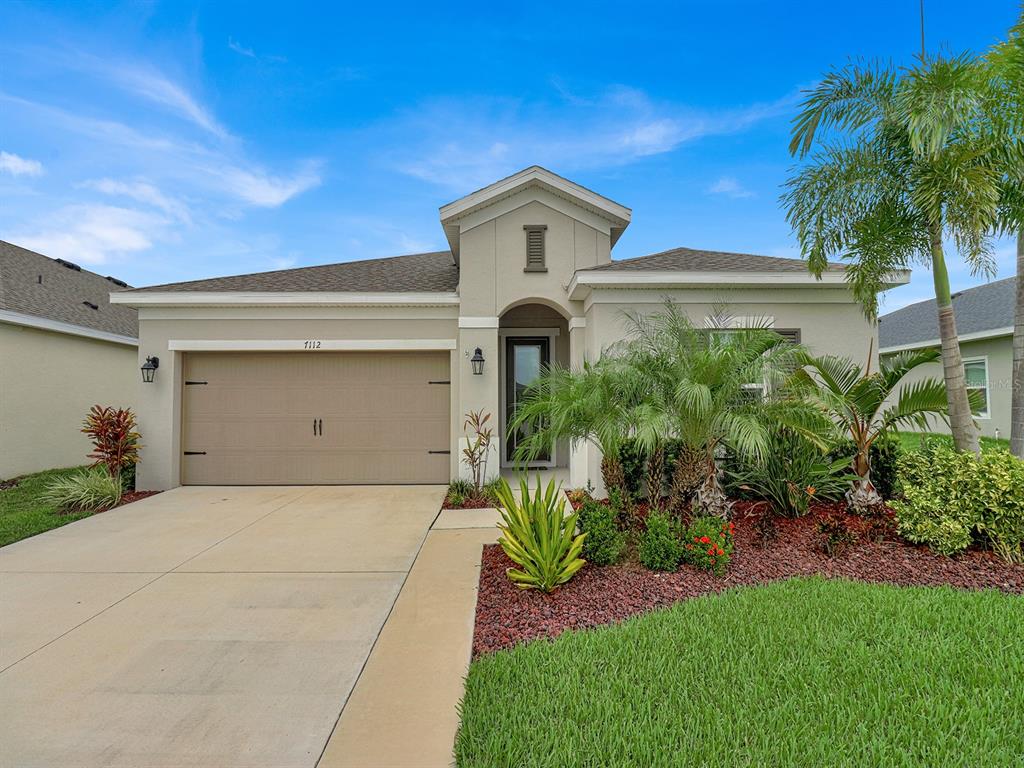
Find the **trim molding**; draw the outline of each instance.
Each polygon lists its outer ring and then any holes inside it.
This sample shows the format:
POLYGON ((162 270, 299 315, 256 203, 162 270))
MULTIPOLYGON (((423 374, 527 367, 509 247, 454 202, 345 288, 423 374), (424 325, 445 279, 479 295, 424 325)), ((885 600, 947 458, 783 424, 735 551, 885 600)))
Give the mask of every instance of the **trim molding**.
POLYGON ((137 307, 154 306, 300 306, 458 306, 460 301, 458 293, 424 292, 365 293, 353 292, 212 292, 163 291, 142 292, 123 291, 110 293, 110 302, 137 307))
POLYGON ((3 310, 0 310, 0 322, 28 327, 114 343, 137 347, 139 343, 137 338, 101 331, 77 325, 35 316, 3 310))
POLYGON ((568 321, 568 327, 570 330, 580 328, 584 328, 588 325, 585 317, 571 317, 568 321))
POLYGON ((499 317, 488 317, 460 316, 458 319, 458 328, 497 328, 499 325, 499 317))
MULTIPOLYGON (((1013 335, 1013 326, 1006 327, 958 335, 958 340, 962 342, 983 340, 1013 335)), ((916 349, 942 346, 939 338, 899 345, 895 345, 878 349, 880 354, 887 354, 916 349)))
POLYGON ((226 340, 222 339, 182 340, 173 339, 168 341, 168 350, 173 351, 304 351, 314 354, 321 351, 417 351, 454 350, 458 346, 455 339, 314 339, 261 340, 226 340))

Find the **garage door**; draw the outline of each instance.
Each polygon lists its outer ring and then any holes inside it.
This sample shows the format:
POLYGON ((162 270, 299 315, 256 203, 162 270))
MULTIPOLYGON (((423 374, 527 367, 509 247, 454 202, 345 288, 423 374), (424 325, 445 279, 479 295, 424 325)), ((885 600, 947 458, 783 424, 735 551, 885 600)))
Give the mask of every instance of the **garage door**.
POLYGON ((184 361, 182 482, 186 484, 304 484, 447 483, 450 475, 450 358, 447 352, 310 352, 304 353, 188 353, 184 361))

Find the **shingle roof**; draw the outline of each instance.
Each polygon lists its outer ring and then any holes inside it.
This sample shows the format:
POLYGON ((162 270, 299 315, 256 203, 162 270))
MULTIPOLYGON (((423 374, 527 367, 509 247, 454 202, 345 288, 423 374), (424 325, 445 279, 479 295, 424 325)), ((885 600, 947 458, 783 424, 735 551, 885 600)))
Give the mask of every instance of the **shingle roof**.
POLYGON ((257 273, 150 286, 135 290, 140 292, 157 291, 238 292, 453 292, 458 288, 458 270, 450 251, 434 252, 257 273))
POLYGON ((0 240, 0 310, 38 317, 114 334, 136 338, 138 334, 137 311, 127 306, 109 304, 109 293, 123 289, 111 279, 84 269, 65 266, 69 262, 62 262, 5 241, 0 240))
MULTIPOLYGON (((962 291, 952 297, 958 333, 962 335, 979 333, 1012 326, 1014 322, 1015 278, 1011 277, 962 291)), ((879 321, 879 347, 883 349, 939 339, 936 301, 932 299, 916 303, 882 316, 879 321)))
MULTIPOLYGON (((735 253, 693 249, 681 247, 649 255, 616 261, 591 269, 607 271, 679 271, 702 272, 808 272, 807 262, 802 260, 741 253, 735 253)), ((843 269, 843 264, 830 264, 829 269, 839 271, 843 269)))

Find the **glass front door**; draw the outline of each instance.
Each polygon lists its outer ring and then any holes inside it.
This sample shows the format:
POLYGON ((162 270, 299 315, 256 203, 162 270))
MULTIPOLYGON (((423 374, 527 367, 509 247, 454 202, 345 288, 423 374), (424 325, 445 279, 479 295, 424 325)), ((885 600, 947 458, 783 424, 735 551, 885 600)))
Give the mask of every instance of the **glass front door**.
MULTIPOLYGON (((550 362, 550 341, 548 337, 513 338, 506 338, 505 403, 506 425, 511 424, 514 419, 518 405, 527 388, 537 379, 541 372, 550 362)), ((506 463, 513 463, 516 449, 520 442, 530 434, 530 426, 523 425, 507 435, 505 450, 506 463)), ((547 449, 533 459, 532 464, 546 464, 551 462, 551 450, 547 449)))

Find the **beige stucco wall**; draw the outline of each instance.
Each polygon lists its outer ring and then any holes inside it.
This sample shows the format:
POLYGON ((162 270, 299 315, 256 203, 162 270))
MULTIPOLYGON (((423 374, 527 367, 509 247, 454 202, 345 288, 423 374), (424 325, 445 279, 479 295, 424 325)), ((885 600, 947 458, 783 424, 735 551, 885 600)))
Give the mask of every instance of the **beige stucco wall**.
MULTIPOLYGON (((989 414, 987 418, 975 418, 983 436, 1009 438, 1011 426, 1012 336, 960 343, 963 360, 987 358, 989 388, 989 414)), ((917 368, 904 379, 904 386, 927 378, 943 379, 941 363, 931 363, 917 368)), ((931 419, 930 431, 948 434, 950 429, 942 420, 931 419)), ((911 427, 906 431, 918 431, 911 427)))
MULTIPOLYGON (((142 452, 137 481, 139 489, 164 489, 180 484, 181 365, 184 353, 170 351, 168 342, 172 340, 393 340, 411 339, 452 340, 458 338, 456 309, 452 307, 211 307, 207 308, 142 308, 139 315, 140 335, 139 360, 154 355, 161 359, 153 384, 138 384, 140 428, 145 446, 142 452)), ((459 407, 459 376, 452 376, 452 473, 458 472, 457 439, 461 434, 461 411, 459 407)), ((457 367, 459 355, 456 350, 452 354, 453 368, 457 367)))
POLYGON ((80 431, 82 421, 93 404, 122 407, 135 407, 136 382, 140 379, 136 351, 133 346, 0 322, 0 479, 48 469, 86 464, 91 442, 80 431))

